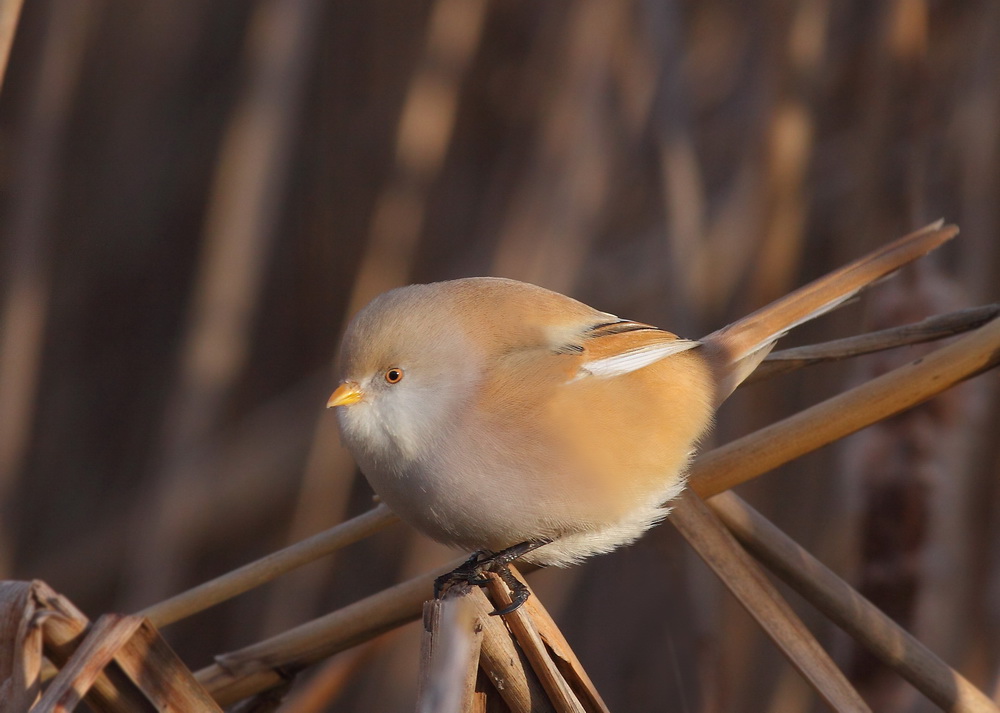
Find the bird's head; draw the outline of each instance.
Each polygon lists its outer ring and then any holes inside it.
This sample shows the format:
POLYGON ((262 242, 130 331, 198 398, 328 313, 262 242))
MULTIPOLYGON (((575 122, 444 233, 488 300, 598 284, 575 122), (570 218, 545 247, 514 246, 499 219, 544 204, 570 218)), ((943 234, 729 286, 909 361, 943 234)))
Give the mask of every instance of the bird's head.
POLYGON ((338 421, 346 444, 366 471, 366 464, 383 470, 401 468, 421 457, 450 434, 461 419, 461 409, 471 401, 469 396, 481 371, 482 357, 451 310, 451 300, 441 298, 435 285, 412 285, 384 293, 369 304, 352 320, 342 342, 339 360, 340 383, 328 400, 327 407, 337 407, 338 421))

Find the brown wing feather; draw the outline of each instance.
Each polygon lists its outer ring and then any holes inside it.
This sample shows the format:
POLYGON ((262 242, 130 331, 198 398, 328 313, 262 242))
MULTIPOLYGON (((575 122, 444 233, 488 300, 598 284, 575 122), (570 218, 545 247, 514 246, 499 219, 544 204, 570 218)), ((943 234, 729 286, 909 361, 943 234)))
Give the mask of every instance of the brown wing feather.
POLYGON ((582 344, 585 352, 584 361, 611 357, 628 351, 675 341, 680 339, 677 335, 646 324, 626 321, 600 325, 587 331, 582 344))

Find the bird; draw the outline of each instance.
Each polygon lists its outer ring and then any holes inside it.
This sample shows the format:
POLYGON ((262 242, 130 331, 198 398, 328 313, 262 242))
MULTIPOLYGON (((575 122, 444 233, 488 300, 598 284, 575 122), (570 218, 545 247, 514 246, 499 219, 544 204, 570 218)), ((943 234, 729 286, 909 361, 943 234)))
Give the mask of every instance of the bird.
POLYGON ((434 540, 475 553, 467 563, 436 583, 436 593, 455 578, 481 585, 483 571, 497 571, 512 588, 515 602, 497 614, 517 608, 527 597, 526 589, 510 575, 508 564, 518 558, 537 565, 566 566, 633 542, 669 513, 669 502, 685 488, 687 469, 700 441, 713 425, 715 411, 788 331, 843 304, 864 289, 954 237, 958 229, 938 222, 889 244, 700 339, 686 339, 652 325, 621 318, 540 286, 498 277, 474 277, 400 287, 381 294, 356 314, 345 330, 338 356, 339 383, 326 405, 335 409, 341 438, 379 498, 403 520, 434 540))

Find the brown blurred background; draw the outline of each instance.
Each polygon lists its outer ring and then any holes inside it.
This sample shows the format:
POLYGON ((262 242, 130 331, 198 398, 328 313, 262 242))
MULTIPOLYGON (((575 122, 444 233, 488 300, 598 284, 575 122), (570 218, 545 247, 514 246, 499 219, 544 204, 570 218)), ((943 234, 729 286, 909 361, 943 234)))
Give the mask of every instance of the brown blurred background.
MULTIPOLYGON (((833 266, 941 216, 962 226, 959 241, 831 318, 802 330, 787 343, 816 342, 1000 298, 1000 3, 923 1, 488 0, 176 0, 143 4, 108 0, 34 0, 24 8, 0 104, 0 578, 43 578, 89 613, 133 611, 369 508, 371 493, 338 443, 333 417, 322 408, 334 382, 331 363, 344 320, 377 292, 404 283, 490 273, 537 282, 618 314, 698 337, 833 266)), ((923 407, 740 488, 743 495, 976 683, 995 695, 1000 664, 1000 545, 997 376, 989 373, 923 407)), ((628 549, 532 580, 614 711, 818 711, 811 693, 667 525, 628 549)), ((165 631, 190 667, 364 596, 455 556, 399 525, 334 557, 165 631)), ((914 349, 795 374, 748 388, 723 407, 712 442, 729 440, 920 354, 914 349)), ((382 641, 328 708, 332 711, 410 711, 419 634, 414 624, 382 641)), ((802 614, 878 711, 923 711, 929 707, 803 605, 802 614)))

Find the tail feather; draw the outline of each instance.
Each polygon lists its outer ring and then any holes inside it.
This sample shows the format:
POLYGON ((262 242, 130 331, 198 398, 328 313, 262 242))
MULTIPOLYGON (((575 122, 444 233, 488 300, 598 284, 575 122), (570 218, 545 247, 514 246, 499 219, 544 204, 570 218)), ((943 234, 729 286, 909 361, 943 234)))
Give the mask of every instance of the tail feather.
POLYGON ((958 228, 938 222, 903 237, 816 280, 702 339, 706 351, 718 372, 719 387, 717 403, 723 401, 756 367, 773 347, 775 341, 792 329, 838 307, 867 287, 933 250, 957 235, 958 228))

